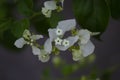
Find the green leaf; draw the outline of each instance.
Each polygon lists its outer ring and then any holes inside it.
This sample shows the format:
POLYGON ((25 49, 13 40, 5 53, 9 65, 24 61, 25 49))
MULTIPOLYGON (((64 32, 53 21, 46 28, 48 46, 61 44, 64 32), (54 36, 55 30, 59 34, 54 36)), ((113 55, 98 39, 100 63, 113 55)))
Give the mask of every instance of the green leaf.
POLYGON ((108 6, 105 1, 106 0, 73 0, 73 10, 75 17, 77 21, 81 26, 83 28, 85 28, 93 32, 104 32, 108 24, 109 19, 110 15, 108 6))
POLYGON ((48 19, 52 28, 55 28, 58 24, 59 21, 63 20, 63 18, 61 14, 54 12, 53 12, 51 17, 48 19))
POLYGON ((36 12, 38 13, 34 13, 33 17, 31 17, 31 21, 35 27, 38 32, 43 34, 48 35, 48 29, 51 28, 55 28, 57 26, 58 22, 58 21, 62 20, 61 14, 60 16, 58 13, 52 13, 52 14, 51 18, 47 18, 43 15, 42 14, 41 12, 36 12))
POLYGON ((38 32, 42 34, 46 34, 44 35, 48 34, 48 29, 50 28, 50 24, 47 18, 46 18, 42 15, 38 15, 34 17, 31 19, 31 21, 32 23, 38 32))
POLYGON ((109 4, 111 12, 111 16, 116 19, 120 19, 120 0, 109 0, 109 4))
POLYGON ((27 19, 23 19, 19 21, 16 21, 14 22, 12 28, 11 26, 11 31, 13 35, 17 38, 21 37, 25 29, 27 29, 30 25, 29 20, 27 19))
POLYGON ((0 39, 3 39, 3 34, 8 28, 9 30, 9 25, 11 24, 11 20, 0 20, 0 39))
POLYGON ((72 66, 73 65, 66 64, 65 65, 61 67, 61 71, 64 76, 68 76, 68 75, 72 74, 73 71, 72 66))
POLYGON ((0 19, 2 19, 6 17, 8 12, 6 7, 3 3, 1 4, 0 5, 0 19))
POLYGON ((10 29, 12 26, 12 20, 8 19, 9 20, 0 20, 0 44, 1 44, 5 47, 11 49, 16 50, 16 46, 15 48, 14 43, 16 39, 13 34, 12 34, 10 29))
POLYGON ((25 16, 27 16, 27 17, 32 15, 33 11, 32 12, 33 6, 33 1, 31 0, 20 0, 16 3, 18 3, 17 6, 18 12, 25 16))

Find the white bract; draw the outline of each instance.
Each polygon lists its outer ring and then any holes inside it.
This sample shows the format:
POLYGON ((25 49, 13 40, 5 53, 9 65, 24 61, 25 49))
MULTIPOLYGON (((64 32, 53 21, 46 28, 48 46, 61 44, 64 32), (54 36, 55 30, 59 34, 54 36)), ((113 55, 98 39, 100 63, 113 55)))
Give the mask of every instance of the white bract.
POLYGON ((38 57, 41 62, 45 62, 49 61, 50 57, 48 53, 44 50, 41 50, 41 54, 39 55, 38 56, 38 57))
POLYGON ((49 34, 49 37, 46 41, 44 45, 44 48, 46 52, 51 53, 52 49, 52 42, 56 41, 55 42, 55 46, 60 50, 65 51, 66 50, 77 42, 78 38, 78 36, 72 36, 65 39, 62 39, 65 33, 66 32, 71 30, 75 28, 76 24, 76 23, 75 19, 71 19, 69 20, 64 20, 59 22, 57 26, 57 28, 51 29, 48 30, 49 34), (61 32, 60 33, 60 34, 57 33, 61 32))
POLYGON ((48 1, 44 2, 44 8, 43 6, 42 11, 43 15, 45 15, 47 17, 51 17, 52 10, 58 9, 57 8, 57 6, 55 1, 48 1))
MULTIPOLYGON (((79 36, 79 40, 78 45, 79 43, 80 48, 78 55, 79 57, 80 54, 79 53, 81 53, 83 57, 85 57, 93 53, 95 48, 94 44, 90 41, 90 31, 89 31, 85 29, 80 29, 82 30, 78 30, 80 31, 76 34, 79 36)), ((75 54, 74 53, 73 56, 74 57, 75 54)), ((76 54, 77 55, 77 52, 76 54)), ((80 59, 81 58, 79 58, 79 59, 80 59)), ((78 60, 78 59, 77 58, 77 60, 78 60)))
POLYGON ((35 40, 37 40, 41 38, 43 38, 43 36, 41 35, 31 35, 30 31, 26 29, 23 33, 23 37, 20 38, 15 41, 14 45, 18 48, 22 48, 25 44, 29 44, 32 48, 32 51, 34 55, 39 55, 40 53, 40 49, 33 44, 37 41, 35 40))
POLYGON ((63 6, 64 0, 57 1, 53 0, 49 1, 44 2, 44 8, 43 6, 41 13, 42 11, 42 14, 49 18, 50 18, 53 10, 57 10, 58 12, 62 10, 63 8, 62 9, 63 6), (61 2, 62 6, 62 7, 58 6, 57 5, 58 2, 61 2))

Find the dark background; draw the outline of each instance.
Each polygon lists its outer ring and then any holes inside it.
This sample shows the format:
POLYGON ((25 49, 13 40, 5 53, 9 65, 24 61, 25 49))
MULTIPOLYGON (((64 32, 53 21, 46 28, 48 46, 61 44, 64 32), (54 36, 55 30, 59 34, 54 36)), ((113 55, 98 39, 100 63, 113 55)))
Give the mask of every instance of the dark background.
MULTIPOLYGON (((44 63, 40 63, 42 62, 38 61, 37 57, 32 54, 30 47, 27 48, 23 51, 16 54, 16 52, 12 52, 11 50, 7 49, 2 46, 0 46, 0 80, 40 80, 41 74, 43 69, 47 66, 51 66, 51 64, 50 62, 44 63)), ((98 65, 99 69, 103 70, 109 68, 107 67, 113 66, 119 64, 120 64, 120 21, 117 21, 111 18, 108 26, 106 30, 101 37, 102 41, 103 42, 98 41, 93 39, 93 43, 94 43, 96 47, 95 51, 96 59, 95 63, 98 65)), ((68 5, 65 5, 65 8, 63 12, 65 15, 66 19, 73 18, 73 14, 71 14, 71 8, 70 3, 67 3, 67 1, 64 3, 68 5)), ((120 80, 120 69, 118 69, 112 74, 111 79, 112 80, 120 80)), ((54 73, 54 68, 53 70, 53 75, 54 73)), ((79 75, 78 73, 77 75, 79 75)))

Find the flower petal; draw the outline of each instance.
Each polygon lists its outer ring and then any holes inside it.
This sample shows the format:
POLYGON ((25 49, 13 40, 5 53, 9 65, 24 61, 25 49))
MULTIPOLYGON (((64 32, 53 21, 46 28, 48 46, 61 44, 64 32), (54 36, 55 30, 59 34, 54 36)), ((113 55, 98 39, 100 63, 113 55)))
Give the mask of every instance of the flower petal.
POLYGON ((49 18, 51 17, 51 15, 52 11, 47 9, 48 8, 44 8, 43 6, 41 13, 42 11, 42 14, 49 18))
POLYGON ((76 23, 75 19, 71 19, 67 20, 64 20, 59 22, 57 28, 64 30, 63 31, 63 33, 66 33, 64 32, 69 31, 75 28, 76 24, 76 23))
POLYGON ((50 40, 52 41, 57 38, 56 31, 56 29, 48 29, 50 40))
POLYGON ((38 57, 41 62, 47 62, 50 58, 49 54, 47 54, 47 52, 43 50, 41 50, 41 53, 38 57))
POLYGON ((31 36, 31 34, 29 30, 27 29, 25 29, 23 33, 23 37, 26 39, 29 39, 28 35, 29 36, 31 36))
POLYGON ((35 46, 32 46, 32 51, 34 55, 39 55, 41 53, 40 49, 35 46))
POLYGON ((44 45, 44 48, 46 52, 50 54, 52 51, 52 41, 51 43, 50 39, 51 38, 47 39, 44 45))
POLYGON ((19 38, 19 39, 15 41, 14 45, 18 48, 22 48, 26 43, 27 42, 23 39, 25 38, 19 38))
POLYGON ((41 39, 39 38, 43 38, 43 36, 42 35, 33 35, 32 34, 31 39, 36 40, 41 39))
POLYGON ((57 6, 55 1, 46 1, 44 4, 45 8, 50 9, 48 10, 53 10, 57 9, 57 6))
POLYGON ((89 40, 88 43, 84 44, 85 45, 80 45, 80 47, 84 57, 85 57, 93 53, 95 48, 94 44, 89 40))
POLYGON ((69 41, 69 46, 65 46, 61 45, 63 46, 57 45, 55 46, 60 50, 64 51, 68 49, 70 47, 74 45, 78 40, 78 36, 74 36, 76 37, 67 37, 69 38, 65 39, 69 41))
POLYGON ((80 36, 81 44, 86 44, 90 39, 90 32, 87 30, 80 30, 78 34, 80 36))

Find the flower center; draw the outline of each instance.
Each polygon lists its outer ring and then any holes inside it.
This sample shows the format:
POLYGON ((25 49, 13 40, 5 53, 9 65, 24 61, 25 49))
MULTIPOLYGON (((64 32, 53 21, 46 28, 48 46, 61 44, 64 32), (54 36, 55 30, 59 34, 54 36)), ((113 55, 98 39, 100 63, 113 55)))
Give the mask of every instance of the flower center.
POLYGON ((57 29, 56 32, 57 35, 59 36, 63 34, 63 33, 62 29, 57 29))
POLYGON ((63 44, 65 47, 70 45, 69 41, 65 39, 63 40, 63 44))

